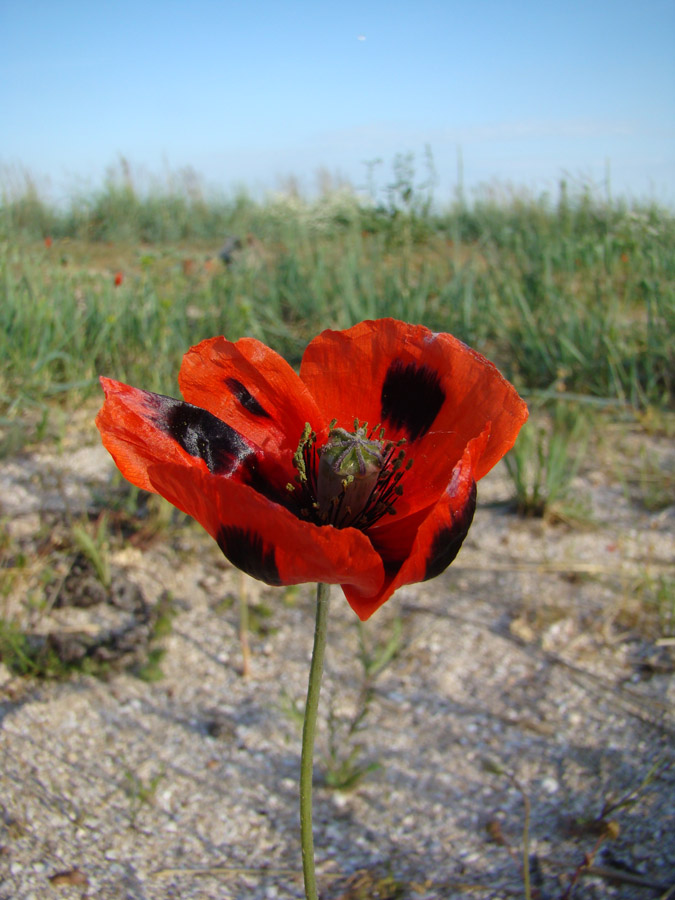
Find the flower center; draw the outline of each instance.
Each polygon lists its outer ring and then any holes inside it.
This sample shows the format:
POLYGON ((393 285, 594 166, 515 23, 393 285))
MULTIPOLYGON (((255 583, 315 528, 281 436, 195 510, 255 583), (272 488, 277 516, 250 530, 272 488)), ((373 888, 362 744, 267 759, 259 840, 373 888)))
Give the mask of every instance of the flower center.
MULTIPOLYGON (((367 528, 386 514, 395 514, 394 501, 403 491, 400 481, 413 462, 409 459, 404 467, 405 453, 399 446, 405 441, 395 443, 384 439, 384 429, 379 426, 369 432, 367 422, 362 425, 355 419, 353 433, 331 424, 327 440, 322 447, 316 449, 316 436, 307 423, 293 460, 298 473, 296 480, 301 486, 301 516, 323 525, 332 525, 338 528, 348 527, 367 528)), ((295 485, 289 485, 289 490, 296 491, 295 485)))

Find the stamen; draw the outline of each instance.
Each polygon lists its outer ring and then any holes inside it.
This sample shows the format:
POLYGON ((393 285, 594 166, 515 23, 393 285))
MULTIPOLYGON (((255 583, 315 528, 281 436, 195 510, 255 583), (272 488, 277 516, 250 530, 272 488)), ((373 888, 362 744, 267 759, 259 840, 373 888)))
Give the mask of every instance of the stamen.
MULTIPOLYGON (((336 420, 331 421, 328 439, 321 449, 316 448, 316 435, 309 424, 305 426, 297 449, 293 457, 293 464, 297 471, 296 481, 300 488, 294 503, 301 517, 322 525, 331 525, 336 528, 353 527, 365 530, 385 516, 396 514, 395 502, 403 493, 402 479, 412 464, 401 447, 405 439, 394 442, 386 441, 384 429, 380 423, 369 432, 367 421, 361 425, 354 419, 354 433, 336 427, 336 420)), ((286 486, 289 493, 296 493, 296 487, 291 484, 286 486)))
POLYGON ((298 446, 293 457, 293 464, 298 472, 298 479, 300 483, 307 483, 306 455, 306 450, 307 444, 311 441, 313 434, 310 424, 306 423, 298 446))

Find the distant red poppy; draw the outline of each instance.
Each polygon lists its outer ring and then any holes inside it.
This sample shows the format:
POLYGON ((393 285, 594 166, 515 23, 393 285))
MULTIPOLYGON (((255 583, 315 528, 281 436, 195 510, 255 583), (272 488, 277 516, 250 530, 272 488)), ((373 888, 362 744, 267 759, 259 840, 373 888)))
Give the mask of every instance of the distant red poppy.
POLYGON ((47 249, 50 249, 52 245, 52 237, 48 236, 44 238, 44 244, 47 249))
POLYGON ((123 272, 119 271, 115 273, 114 280, 114 284, 116 287, 121 285, 123 282, 123 277, 124 279, 123 272))
POLYGON ((201 342, 185 354, 178 381, 187 403, 101 378, 106 400, 96 420, 104 443, 124 476, 137 486, 160 494, 202 524, 235 566, 271 585, 311 582, 340 583, 352 608, 364 621, 401 586, 435 577, 454 560, 471 523, 475 507, 477 481, 511 448, 528 412, 524 403, 492 364, 452 336, 390 319, 364 322, 345 331, 324 331, 306 347, 299 376, 279 355, 255 339, 245 338, 233 344, 221 336, 201 342))

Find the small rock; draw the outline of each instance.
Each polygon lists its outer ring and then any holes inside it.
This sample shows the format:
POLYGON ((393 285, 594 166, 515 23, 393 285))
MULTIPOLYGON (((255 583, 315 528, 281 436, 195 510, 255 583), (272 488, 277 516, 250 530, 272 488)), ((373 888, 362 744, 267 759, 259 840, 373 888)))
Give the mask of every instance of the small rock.
POLYGON ((559 784, 557 780, 551 776, 549 776, 542 779, 541 786, 544 791, 549 794, 554 794, 558 792, 559 788, 559 784))

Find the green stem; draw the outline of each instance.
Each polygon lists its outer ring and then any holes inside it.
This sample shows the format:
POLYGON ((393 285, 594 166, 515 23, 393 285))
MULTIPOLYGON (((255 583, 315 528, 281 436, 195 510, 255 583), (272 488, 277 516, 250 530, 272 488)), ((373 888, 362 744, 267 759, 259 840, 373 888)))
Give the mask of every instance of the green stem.
POLYGON ((312 823, 312 800, 313 754, 316 729, 316 723, 325 651, 330 585, 318 584, 314 642, 309 677, 303 728, 300 782, 300 818, 302 858, 306 900, 318 900, 314 861, 314 849, 312 823))

